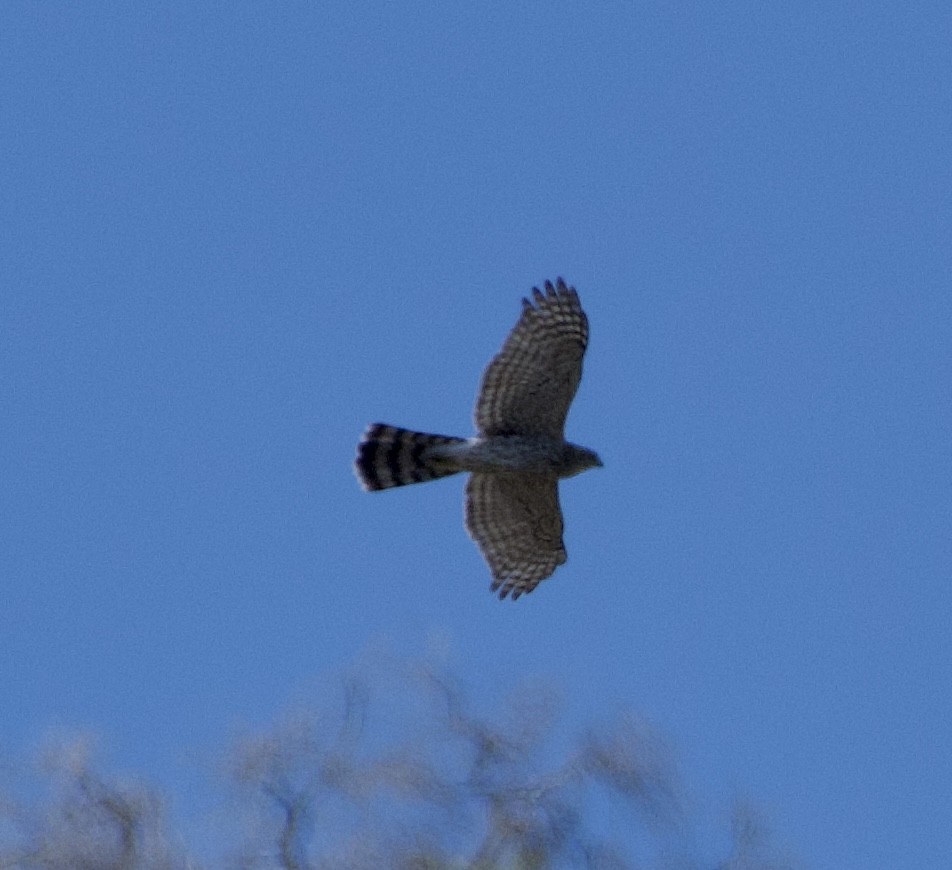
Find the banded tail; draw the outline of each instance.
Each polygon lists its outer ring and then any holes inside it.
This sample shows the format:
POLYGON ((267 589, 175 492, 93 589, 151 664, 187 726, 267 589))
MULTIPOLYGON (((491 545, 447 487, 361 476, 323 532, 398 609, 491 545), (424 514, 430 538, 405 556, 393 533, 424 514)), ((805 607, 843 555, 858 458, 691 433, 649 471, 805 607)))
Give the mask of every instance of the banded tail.
POLYGON ((355 471, 364 490, 374 491, 426 481, 454 474, 460 470, 453 463, 432 454, 432 448, 444 445, 465 443, 466 439, 423 433, 378 423, 369 425, 359 444, 355 464, 355 471))

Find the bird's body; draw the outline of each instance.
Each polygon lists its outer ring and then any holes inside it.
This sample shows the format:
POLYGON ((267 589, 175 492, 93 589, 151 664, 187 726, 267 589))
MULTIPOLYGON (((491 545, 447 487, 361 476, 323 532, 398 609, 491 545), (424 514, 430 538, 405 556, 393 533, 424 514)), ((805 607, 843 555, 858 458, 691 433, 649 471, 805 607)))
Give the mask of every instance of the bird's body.
POLYGON ((363 487, 373 491, 435 479, 460 472, 470 472, 466 501, 466 526, 493 571, 493 590, 514 599, 531 590, 567 559, 562 539, 562 517, 558 502, 557 480, 603 464, 594 452, 564 440, 564 421, 581 376, 581 364, 588 337, 588 322, 574 290, 559 279, 555 286, 546 281, 545 293, 534 288, 532 301, 523 299, 523 314, 483 376, 475 412, 478 436, 469 439, 423 433, 382 424, 370 425, 359 444, 355 469, 363 487))
POLYGON ((502 435, 464 439, 422 433, 374 423, 367 431, 361 444, 361 479, 365 488, 373 491, 463 472, 501 473, 522 472, 548 474, 561 478, 573 476, 600 463, 593 452, 577 445, 544 436, 502 435), (410 479, 402 480, 409 470, 410 479), (389 449, 378 450, 385 443, 389 449))
POLYGON ((552 474, 559 478, 570 477, 598 464, 597 458, 593 452, 567 442, 542 436, 508 435, 496 435, 491 437, 469 439, 462 444, 449 444, 435 448, 432 452, 433 460, 439 463, 443 461, 456 464, 461 471, 489 473, 525 472, 531 473, 552 474))

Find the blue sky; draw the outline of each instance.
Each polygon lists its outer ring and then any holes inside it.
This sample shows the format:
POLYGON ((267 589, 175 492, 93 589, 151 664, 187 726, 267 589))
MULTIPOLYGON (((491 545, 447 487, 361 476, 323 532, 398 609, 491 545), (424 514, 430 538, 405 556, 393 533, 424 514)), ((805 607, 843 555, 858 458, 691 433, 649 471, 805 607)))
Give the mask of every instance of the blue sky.
POLYGON ((235 727, 266 722, 375 643, 415 656, 440 637, 476 698, 492 704, 522 678, 554 680, 579 726, 629 708, 652 719, 677 746, 685 779, 714 832, 738 795, 762 809, 778 839, 809 867, 949 867, 952 799, 952 484, 952 13, 946 3, 509 4, 349 3, 88 5, 8 2, 0 13, 0 488, 0 566, 0 751, 23 756, 56 729, 97 731, 114 764, 180 793, 201 773, 189 759, 223 744, 235 727), (357 436, 373 420, 468 436, 476 385, 532 285, 561 274, 577 287, 591 322, 591 346, 567 435, 599 452, 606 465, 562 485, 569 563, 515 605, 490 596, 488 571, 462 528, 462 478, 377 495, 361 492, 350 469, 357 436))

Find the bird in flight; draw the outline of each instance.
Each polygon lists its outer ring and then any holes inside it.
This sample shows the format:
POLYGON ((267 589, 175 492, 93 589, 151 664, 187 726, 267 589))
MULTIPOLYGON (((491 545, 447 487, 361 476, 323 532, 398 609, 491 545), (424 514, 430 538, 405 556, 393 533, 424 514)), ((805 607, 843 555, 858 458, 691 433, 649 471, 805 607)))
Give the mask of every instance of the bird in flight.
POLYGON ((354 470, 364 490, 375 491, 431 480, 460 472, 469 472, 465 498, 465 527, 483 555, 492 573, 492 591, 514 600, 533 589, 568 558, 562 538, 563 520, 558 497, 558 480, 603 464, 595 452, 564 440, 564 422, 581 378, 583 357, 588 341, 588 321, 575 290, 559 278, 554 285, 550 281, 523 300, 520 318, 483 374, 475 409, 476 436, 468 439, 419 432, 378 423, 368 426, 358 446, 354 470))

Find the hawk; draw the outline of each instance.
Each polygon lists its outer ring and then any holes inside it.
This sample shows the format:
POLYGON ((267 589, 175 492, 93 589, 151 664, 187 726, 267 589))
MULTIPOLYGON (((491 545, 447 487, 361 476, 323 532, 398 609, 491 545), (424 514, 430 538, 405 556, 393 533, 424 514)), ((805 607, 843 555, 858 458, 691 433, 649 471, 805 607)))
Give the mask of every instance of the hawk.
POLYGON ((564 422, 581 378, 583 356, 588 342, 588 321, 575 290, 559 278, 555 285, 546 280, 543 291, 533 287, 531 299, 523 298, 521 316, 483 375, 475 407, 476 436, 471 439, 422 433, 378 423, 368 426, 358 446, 355 470, 363 489, 373 491, 431 480, 460 472, 470 472, 465 499, 465 525, 492 572, 492 591, 514 600, 533 589, 568 558, 562 538, 563 520, 558 497, 558 480, 603 464, 595 452, 564 440, 564 422))

